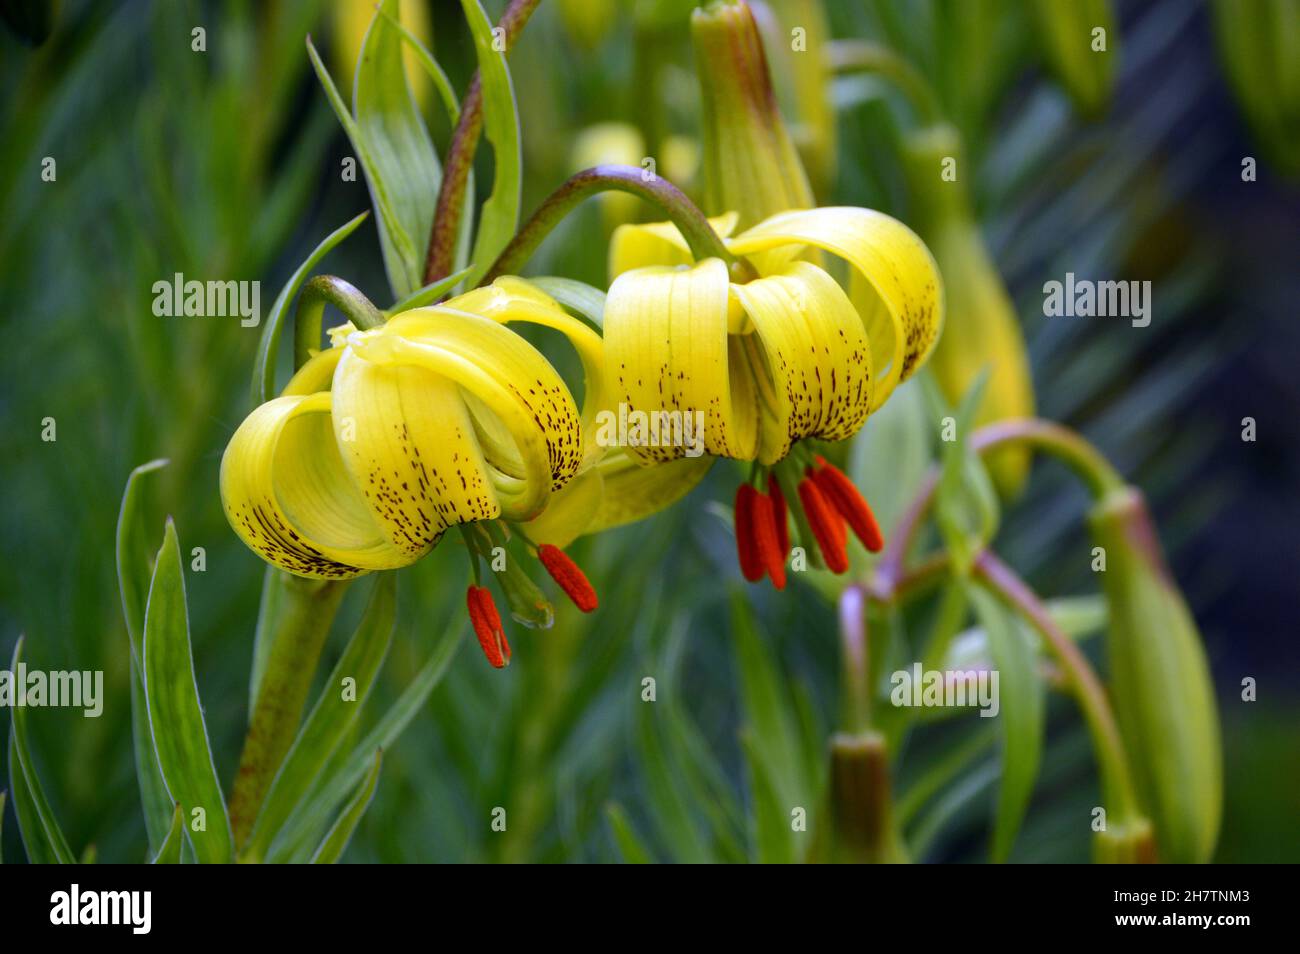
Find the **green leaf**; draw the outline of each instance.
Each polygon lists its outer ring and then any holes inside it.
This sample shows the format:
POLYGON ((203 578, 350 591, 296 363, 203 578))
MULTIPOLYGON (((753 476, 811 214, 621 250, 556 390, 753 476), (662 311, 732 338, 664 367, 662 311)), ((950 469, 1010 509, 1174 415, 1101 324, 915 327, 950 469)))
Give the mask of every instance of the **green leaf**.
POLYGON ((241 853, 247 858, 259 858, 302 798, 308 793, 331 756, 357 721, 392 641, 396 609, 394 573, 382 573, 377 578, 365 613, 337 664, 325 683, 319 699, 304 723, 268 791, 248 842, 241 853), (344 680, 352 680, 350 698, 344 699, 344 680))
POLYGON ((742 715, 746 723, 752 727, 755 747, 780 784, 782 798, 792 807, 806 804, 806 789, 801 782, 800 767, 805 764, 798 747, 800 737, 796 715, 783 689, 784 683, 775 658, 758 634, 749 605, 741 594, 735 593, 732 599, 732 621, 735 638, 735 658, 740 677, 742 715))
POLYGON ((167 833, 172 804, 158 767, 151 734, 140 672, 143 656, 143 634, 145 609, 152 572, 153 549, 142 512, 140 478, 167 465, 167 460, 154 460, 135 468, 129 475, 123 495, 116 532, 116 561, 123 611, 131 648, 131 705, 133 748, 146 830, 150 851, 156 853, 167 833))
POLYGON ((733 594, 732 626, 735 637, 736 664, 740 675, 742 717, 749 730, 742 739, 750 768, 754 802, 757 845, 760 860, 793 861, 797 856, 796 834, 790 825, 790 811, 796 807, 811 808, 811 788, 803 770, 808 761, 799 750, 800 736, 797 714, 782 688, 784 683, 775 658, 758 634, 749 605, 740 594, 733 594))
POLYGON ((606 806, 606 814, 616 846, 624 863, 635 864, 648 864, 653 862, 651 855, 620 805, 612 803, 606 806))
POLYGON ((460 114, 459 101, 449 78, 432 54, 416 36, 408 30, 392 12, 381 5, 376 10, 391 27, 395 29, 415 54, 417 61, 432 81, 443 103, 453 127, 458 123, 460 114))
POLYGON ((184 814, 179 803, 174 806, 169 830, 159 849, 152 860, 152 864, 179 864, 181 860, 181 849, 184 842, 184 814))
POLYGON ((144 631, 144 679, 148 713, 159 766, 173 802, 181 804, 186 819, 195 819, 194 809, 202 809, 204 826, 196 832, 192 822, 188 827, 188 838, 200 863, 223 863, 232 860, 233 841, 220 784, 214 767, 196 682, 191 649, 187 605, 179 546, 173 521, 167 518, 163 543, 157 556, 146 609, 144 631))
POLYGON ((410 685, 335 771, 319 779, 308 797, 295 809, 272 843, 266 860, 272 862, 286 860, 292 846, 301 843, 312 830, 324 827, 337 807, 357 785, 366 772, 376 751, 389 749, 423 705, 444 676, 460 644, 464 631, 458 628, 446 633, 430 658, 410 685))
MULTIPOLYGON (((848 464, 848 474, 869 501, 880 526, 888 537, 921 483, 931 462, 929 427, 923 392, 919 380, 903 383, 880 409, 870 417, 851 443, 848 464)), ((861 553, 860 548, 851 548, 852 553, 861 553)))
POLYGON ((431 140, 405 77, 402 34, 390 21, 396 18, 397 0, 382 0, 377 9, 389 12, 389 18, 375 14, 364 40, 354 82, 353 107, 357 136, 352 139, 360 154, 359 141, 365 144, 362 163, 379 216, 381 248, 394 299, 409 296, 421 287, 425 258, 441 177, 441 168, 431 140))
POLYGON ((493 148, 495 175, 492 191, 482 207, 472 258, 475 267, 466 284, 473 288, 517 232, 521 199, 522 160, 518 111, 504 51, 494 49, 493 25, 478 0, 460 0, 474 38, 483 95, 484 133, 493 148))
MULTIPOLYGON (((996 493, 983 463, 968 443, 988 378, 987 367, 980 374, 964 396, 955 418, 955 439, 944 442, 941 473, 935 505, 936 521, 953 559, 954 568, 963 576, 968 574, 975 555, 992 539, 998 525, 999 509, 996 493)), ((932 402, 940 411, 939 417, 948 416, 932 377, 926 376, 932 402)))
POLYGON ((1045 692, 1038 665, 1036 645, 1032 637, 994 596, 980 587, 971 587, 970 597, 988 637, 998 681, 997 696, 1002 727, 1002 770, 996 810, 991 854, 994 862, 1006 861, 1023 821, 1041 762, 1045 713, 1045 692))
POLYGON ((382 761, 382 750, 376 750, 372 766, 362 781, 353 797, 318 847, 311 860, 315 864, 334 864, 345 850, 357 826, 372 800, 377 787, 382 761))
POLYGON ((290 304, 309 274, 329 252, 351 234, 368 216, 370 212, 363 212, 325 238, 291 276, 277 297, 264 323, 254 364, 252 379, 252 405, 258 406, 275 396, 275 369, 280 333, 290 304))
POLYGON ((791 823, 790 809, 800 806, 796 803, 788 805, 780 793, 777 778, 768 764, 760 743, 752 729, 741 732, 741 743, 749 770, 750 790, 753 803, 753 835, 756 861, 760 863, 791 863, 797 858, 794 832, 791 823))
POLYGON ((456 272, 442 279, 424 286, 405 298, 394 304, 387 313, 391 315, 412 309, 435 303, 467 276, 471 270, 467 267, 456 272))
POLYGON ((529 281, 543 290, 565 308, 585 320, 597 331, 603 329, 603 319, 606 297, 605 293, 599 289, 581 282, 561 277, 549 276, 529 277, 529 281))
POLYGON ((134 468, 128 477, 121 502, 116 532, 116 564, 124 617, 133 655, 138 660, 142 654, 141 646, 145 608, 152 569, 150 560, 154 552, 141 515, 139 478, 169 464, 166 459, 157 459, 134 468))
MULTIPOLYGON (((29 861, 36 863, 50 863, 73 864, 75 860, 48 802, 32 761, 27 741, 26 721, 27 707, 15 704, 11 710, 11 729, 9 739, 9 776, 11 781, 15 813, 29 861)), ((20 636, 15 647, 10 668, 11 673, 18 674, 25 638, 20 636)))
POLYGON ((706 863, 712 860, 707 849, 707 841, 685 793, 677 782, 677 769, 666 752, 659 729, 658 718, 653 705, 642 705, 636 720, 637 748, 647 786, 648 807, 660 836, 666 844, 674 861, 681 863, 706 863))

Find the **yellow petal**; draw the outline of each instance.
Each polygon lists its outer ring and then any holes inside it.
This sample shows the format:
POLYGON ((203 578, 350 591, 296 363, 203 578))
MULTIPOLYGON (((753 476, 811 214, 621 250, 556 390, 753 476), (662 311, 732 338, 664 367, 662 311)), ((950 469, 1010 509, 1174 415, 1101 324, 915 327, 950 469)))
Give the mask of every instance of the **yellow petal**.
POLYGON ((335 443, 330 420, 331 396, 327 393, 279 397, 255 409, 235 433, 223 457, 220 475, 221 498, 231 525, 248 546, 275 565, 300 576, 348 579, 368 570, 393 568, 409 562, 389 543, 344 468, 335 443))
POLYGON ((649 267, 626 272, 611 284, 605 307, 605 347, 614 399, 625 405, 629 418, 642 413, 649 418, 646 446, 628 447, 630 455, 644 462, 682 457, 687 449, 672 440, 673 419, 686 414, 693 425, 697 412, 704 414, 704 449, 711 455, 753 459, 757 445, 757 412, 750 388, 752 378, 742 357, 738 340, 729 335, 729 280, 727 267, 720 259, 709 259, 691 268, 649 267))
POLYGON ((851 437, 867 418, 871 405, 871 354, 863 326, 846 294, 824 270, 805 262, 793 262, 777 274, 732 287, 757 333, 745 338, 760 393, 766 394, 758 460, 769 465, 786 456, 793 441, 809 436, 832 441, 851 437))
MULTIPOLYGON (((410 311, 394 317, 380 331, 353 335, 348 350, 368 363, 421 368, 456 385, 476 400, 467 404, 466 415, 477 409, 486 415, 473 420, 473 432, 457 436, 474 452, 468 466, 492 465, 481 473, 489 484, 502 514, 511 519, 530 519, 542 510, 551 491, 559 488, 575 475, 582 460, 582 434, 578 414, 566 385, 545 358, 520 337, 489 318, 440 306, 410 311), (480 447, 480 437, 508 434, 509 445, 497 438, 480 447)), ((448 517, 453 522, 483 518, 482 488, 474 485, 471 472, 460 473, 455 465, 465 464, 456 445, 441 476, 447 480, 448 517)), ((386 405, 369 409, 374 421, 391 427, 392 420, 424 419, 425 438, 435 443, 445 440, 446 424, 459 425, 461 421, 439 421, 439 411, 432 403, 412 401, 399 388, 386 405)), ((364 467, 379 466, 395 458, 379 449, 358 462, 364 467)), ((336 374, 335 391, 339 392, 346 358, 336 374)), ((434 448, 420 445, 421 454, 437 453, 434 448)), ((358 418, 358 436, 367 428, 358 418)))
MULTIPOLYGON (((654 265, 688 265, 693 261, 688 244, 672 221, 640 224, 625 224, 615 230, 611 239, 609 258, 609 276, 611 281, 631 269, 654 265)), ((729 237, 734 230, 738 217, 733 211, 708 219, 715 232, 722 238, 729 237)))
POLYGON ((707 473, 715 458, 703 456, 644 465, 629 456, 624 448, 617 448, 555 495, 541 516, 527 524, 526 533, 535 542, 565 547, 578 537, 641 520, 677 502, 699 483, 707 473))
POLYGON ((536 286, 523 279, 512 276, 502 276, 491 285, 476 289, 447 302, 445 307, 475 313, 502 323, 519 322, 532 323, 559 331, 566 337, 578 355, 584 374, 584 390, 581 415, 581 424, 584 442, 582 467, 588 466, 605 451, 594 440, 596 414, 610 405, 606 372, 603 339, 591 327, 567 313, 557 302, 536 286))
POLYGON ((599 508, 582 533, 589 534, 634 522, 666 508, 681 499, 703 479, 714 461, 710 456, 686 457, 662 463, 641 465, 624 453, 610 453, 594 468, 602 477, 604 493, 599 508))
POLYGON ((879 212, 850 206, 779 213, 726 243, 734 254, 747 256, 765 252, 755 260, 763 272, 771 273, 802 254, 804 245, 822 249, 847 261, 852 267, 850 295, 865 327, 876 377, 871 406, 874 412, 900 382, 907 379, 925 360, 937 341, 943 318, 942 283, 933 258, 923 242, 907 226, 879 212))

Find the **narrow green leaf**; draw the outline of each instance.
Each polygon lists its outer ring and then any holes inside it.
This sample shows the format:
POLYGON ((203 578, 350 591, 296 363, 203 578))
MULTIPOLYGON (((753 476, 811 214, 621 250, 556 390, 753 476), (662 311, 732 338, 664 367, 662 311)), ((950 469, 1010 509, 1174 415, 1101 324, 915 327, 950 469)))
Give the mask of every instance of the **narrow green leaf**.
POLYGON ((382 0, 377 9, 390 15, 373 17, 363 44, 354 82, 353 109, 357 132, 366 147, 363 165, 376 207, 380 209, 380 237, 386 270, 394 298, 408 297, 421 287, 426 249, 441 179, 441 168, 431 140, 407 83, 401 32, 393 27, 398 0, 382 0), (387 198, 382 207, 379 202, 380 193, 387 198))
POLYGON ((167 832, 172 803, 158 767, 149 727, 140 669, 143 657, 143 635, 145 608, 153 567, 154 550, 141 504, 141 477, 166 466, 167 460, 154 460, 135 468, 129 476, 123 493, 116 533, 116 562, 123 612, 131 648, 131 691, 133 748, 146 830, 150 851, 157 852, 167 832))
POLYGON ((193 667, 186 596, 181 559, 174 523, 167 518, 163 543, 157 556, 146 609, 144 631, 144 665, 146 701, 158 763, 172 800, 181 805, 188 823, 188 839, 201 863, 225 863, 232 859, 233 838, 210 748, 193 667))
POLYGON ((521 199, 522 158, 518 112, 505 52, 494 48, 493 24, 478 0, 461 0, 461 5, 474 38, 483 94, 484 134, 493 147, 495 176, 491 193, 483 205, 472 257, 474 269, 466 284, 473 287, 517 232, 521 199))
POLYGON ((398 20, 389 9, 382 5, 377 8, 379 15, 383 17, 389 25, 397 31, 415 54, 417 61, 429 77, 437 90, 447 112, 452 128, 458 123, 460 115, 459 101, 449 78, 436 59, 423 43, 398 20))
MULTIPOLYGON (((955 416, 954 439, 944 441, 941 474, 935 509, 936 521, 952 556, 954 567, 964 576, 968 573, 974 556, 994 536, 999 518, 999 507, 995 490, 982 462, 969 446, 968 442, 988 378, 986 367, 967 391, 955 416)), ((932 378, 926 375, 933 402, 947 415, 932 378)))
POLYGON ((145 607, 152 570, 151 561, 153 550, 141 513, 139 478, 169 464, 166 459, 157 459, 134 468, 128 477, 121 501, 116 532, 116 564, 124 617, 133 654, 138 661, 142 654, 141 646, 145 607))
POLYGON ((712 860, 707 850, 707 841, 686 794, 677 783, 677 769, 665 749, 659 728, 655 706, 642 705, 636 718, 637 748, 647 788, 649 810, 660 836, 667 846, 674 861, 681 863, 706 863, 712 860))
POLYGON ((758 634, 749 605, 738 592, 732 599, 732 626, 735 637, 735 657, 740 679, 743 720, 753 729, 753 745, 772 774, 781 800, 788 803, 787 810, 797 805, 807 806, 807 791, 799 768, 805 763, 799 751, 799 734, 796 715, 783 689, 783 682, 775 658, 758 634))
POLYGON ((464 631, 458 628, 448 630, 428 661, 405 691, 362 740, 338 769, 318 780, 310 794, 293 812, 273 841, 266 860, 272 862, 285 860, 292 846, 301 842, 309 831, 323 829, 337 807, 356 786, 367 770, 374 752, 389 749, 428 699, 434 688, 440 683, 459 647, 464 631))
POLYGON ((1045 712, 1045 692, 1037 661, 1036 647, 1031 635, 992 594, 980 587, 971 587, 970 597, 988 637, 998 681, 997 697, 1002 728, 1002 770, 996 810, 991 858, 998 863, 1007 859, 1025 815, 1041 762, 1045 712))
POLYGON ((530 277, 529 281, 536 285, 567 309, 584 319, 597 330, 602 330, 606 295, 599 289, 581 282, 561 277, 551 276, 530 277))
MULTIPOLYGON (((27 707, 15 704, 11 710, 11 730, 9 738, 9 774, 20 832, 29 860, 34 863, 75 863, 75 859, 53 813, 36 772, 27 742, 26 719, 27 707)), ((25 639, 20 636, 15 647, 10 668, 10 673, 18 673, 25 639)))
POLYGON ((329 235, 320 243, 292 275, 277 297, 264 323, 254 364, 252 379, 252 405, 257 406, 271 399, 275 394, 275 367, 280 333, 291 302, 308 275, 331 250, 351 234, 368 216, 370 212, 363 212, 329 235))
POLYGON ((179 802, 174 807, 169 830, 162 844, 152 860, 152 864, 179 864, 181 860, 181 848, 184 842, 184 816, 179 802))
POLYGON ((338 861, 350 840, 357 826, 373 798, 379 778, 382 762, 382 750, 376 750, 371 768, 362 781, 353 797, 329 831, 314 854, 311 860, 313 864, 332 864, 338 861))
POLYGON ((633 864, 648 864, 654 862, 649 851, 631 823, 622 807, 616 803, 611 803, 606 806, 606 813, 616 846, 624 863, 633 864))
POLYGON ((386 313, 393 315, 408 310, 434 303, 453 288, 470 273, 470 268, 464 268, 442 279, 424 286, 405 298, 394 304, 386 313))
POLYGON ((260 857, 290 814, 308 792, 333 753, 358 719, 391 643, 396 609, 394 573, 382 573, 377 578, 365 613, 339 661, 327 679, 319 699, 304 723, 268 791, 248 842, 241 853, 250 858, 260 857))
POLYGON ((766 758, 755 732, 748 730, 741 733, 741 742, 749 771, 750 791, 753 804, 752 831, 756 862, 783 864, 796 861, 797 853, 791 811, 798 807, 808 807, 795 804, 787 805, 779 790, 780 786, 766 758))

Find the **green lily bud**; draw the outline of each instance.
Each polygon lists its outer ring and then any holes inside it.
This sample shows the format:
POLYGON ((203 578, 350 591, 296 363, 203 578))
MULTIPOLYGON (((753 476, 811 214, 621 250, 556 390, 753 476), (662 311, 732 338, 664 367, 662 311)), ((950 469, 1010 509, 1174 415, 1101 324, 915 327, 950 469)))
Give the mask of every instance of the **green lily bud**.
POLYGON ((1150 821, 1144 817, 1137 817, 1125 823, 1115 824, 1096 834, 1093 845, 1094 859, 1098 864, 1151 864, 1158 860, 1154 834, 1150 821))
MULTIPOLYGON (((984 367, 990 370, 986 391, 975 420, 978 426, 1009 418, 1033 417, 1035 400, 1026 347, 1016 310, 984 243, 965 184, 966 177, 960 134, 949 124, 934 124, 905 135, 902 158, 914 212, 912 224, 931 250, 942 274, 947 297, 945 325, 929 365, 948 402, 956 406, 984 367)), ((1029 472, 1030 452, 1024 445, 996 450, 985 461, 999 490, 1005 497, 1017 494, 1029 472)))
POLYGON ((777 213, 792 209, 808 209, 815 205, 809 181, 792 140, 780 116, 762 41, 752 13, 746 4, 715 2, 691 15, 696 64, 702 93, 705 211, 712 216, 732 211, 739 213, 738 229, 746 229, 777 213))
POLYGON ((1095 545, 1104 548, 1105 568, 1101 581, 1109 603, 1107 650, 1116 717, 1131 763, 1140 806, 1154 822, 1159 859, 1166 863, 1208 862, 1216 844, 1222 805, 1222 762, 1216 701, 1198 629, 1166 564, 1142 494, 1126 486, 1106 493, 1090 513, 1089 521, 1095 545))
POLYGON ((827 863, 906 863, 908 859, 897 826, 893 820, 888 753, 884 737, 877 732, 870 731, 857 734, 838 733, 831 739, 831 760, 825 821, 818 829, 818 834, 809 861, 827 863))
POLYGON ((1247 5, 1218 0, 1213 5, 1216 36, 1223 65, 1241 109, 1254 135, 1270 159, 1285 176, 1300 176, 1300 0, 1265 0, 1247 5))
POLYGON ((790 121, 790 133, 818 194, 823 195, 831 187, 836 170, 837 126, 834 105, 831 98, 830 29, 822 0, 766 0, 753 4, 752 8, 770 58, 779 104, 790 121))
POLYGON ((1046 63, 1066 90, 1080 113, 1088 117, 1095 117, 1105 110, 1114 85, 1114 65, 1118 33, 1110 0, 1029 0, 1030 9, 1036 24, 1046 63))

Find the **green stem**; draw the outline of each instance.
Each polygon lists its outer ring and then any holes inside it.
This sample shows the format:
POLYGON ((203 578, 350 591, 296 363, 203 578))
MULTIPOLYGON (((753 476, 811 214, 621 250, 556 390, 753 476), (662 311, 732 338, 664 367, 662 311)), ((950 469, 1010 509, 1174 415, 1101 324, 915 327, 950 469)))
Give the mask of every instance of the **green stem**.
POLYGON ((1062 669, 1085 717, 1096 752, 1104 794, 1120 825, 1136 820, 1139 814, 1133 781, 1122 739, 1104 689, 1094 670, 1075 644, 1054 622, 1044 604, 1015 572, 990 551, 985 550, 975 559, 974 570, 976 575, 992 592, 1025 618, 1041 635, 1046 646, 1062 669))
POLYGON ((382 326, 385 320, 382 312, 373 305, 366 296, 348 282, 335 276, 323 275, 314 277, 305 284, 299 296, 295 315, 294 368, 300 368, 309 360, 312 351, 320 348, 323 312, 327 304, 333 305, 360 330, 368 330, 382 326))
POLYGON ((272 618, 262 621, 270 647, 258 687, 230 801, 230 819, 237 849, 246 841, 264 797, 297 732, 322 650, 348 582, 308 580, 281 573, 269 585, 278 586, 272 618))
POLYGON ((869 646, 866 613, 866 594, 862 587, 852 584, 842 592, 839 599, 839 617, 844 680, 844 719, 846 732, 856 734, 867 731, 871 725, 871 696, 869 646))
POLYGON ((687 196, 665 179, 636 167, 616 165, 601 165, 579 172, 566 181, 545 200, 489 269, 482 283, 487 284, 500 275, 517 273, 556 225, 584 200, 595 194, 608 191, 621 191, 635 195, 655 205, 667 215, 679 229, 695 259, 717 258, 732 266, 739 264, 714 231, 704 215, 687 196))
MULTIPOLYGON (((1122 476, 1097 449, 1076 432, 1060 424, 1036 418, 1021 418, 1001 421, 981 428, 971 435, 970 447, 984 457, 994 450, 1007 445, 1026 444, 1058 458, 1084 482, 1095 499, 1101 499, 1107 494, 1125 487, 1122 476)), ((932 505, 940 478, 937 466, 923 479, 917 492, 889 539, 876 571, 872 589, 874 597, 888 602, 905 576, 904 565, 905 559, 932 505)))
POLYGON ((941 121, 942 115, 938 100, 929 84, 915 67, 906 59, 887 47, 867 41, 845 40, 834 42, 830 51, 831 69, 840 74, 863 72, 883 77, 901 92, 925 125, 941 121))
POLYGON ((1037 418, 1020 418, 1000 421, 983 427, 972 435, 971 444, 977 453, 983 454, 1005 444, 1025 444, 1053 455, 1069 467, 1087 486, 1094 498, 1101 499, 1109 492, 1125 487, 1124 479, 1099 450, 1075 431, 1057 423, 1037 418))
MULTIPOLYGON (((452 270, 469 174, 472 169, 484 122, 482 89, 480 72, 476 68, 462 104, 459 117, 449 145, 431 228, 423 283, 430 284, 449 275, 452 270)), ((508 51, 541 0, 511 0, 498 22, 498 28, 504 30, 505 47, 508 51)))

